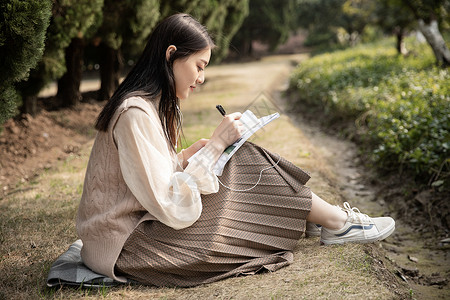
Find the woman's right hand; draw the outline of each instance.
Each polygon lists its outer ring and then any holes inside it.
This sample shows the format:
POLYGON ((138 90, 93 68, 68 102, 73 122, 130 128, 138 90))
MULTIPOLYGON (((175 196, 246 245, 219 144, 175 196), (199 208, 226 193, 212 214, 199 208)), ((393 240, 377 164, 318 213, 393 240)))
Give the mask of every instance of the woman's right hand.
POLYGON ((222 121, 216 129, 211 137, 210 142, 211 143, 222 152, 230 145, 240 138, 244 130, 244 126, 239 120, 243 114, 236 112, 224 116, 222 121))

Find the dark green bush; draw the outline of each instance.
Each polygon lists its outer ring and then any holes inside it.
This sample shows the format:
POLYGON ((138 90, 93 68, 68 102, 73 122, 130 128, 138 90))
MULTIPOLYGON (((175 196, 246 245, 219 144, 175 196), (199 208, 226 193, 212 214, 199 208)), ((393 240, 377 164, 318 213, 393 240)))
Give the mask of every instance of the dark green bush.
POLYGON ((418 183, 432 184, 436 186, 444 186, 450 182, 450 81, 449 70, 434 66, 434 57, 428 46, 414 42, 414 53, 407 57, 398 56, 392 40, 385 40, 379 43, 363 45, 353 48, 313 57, 300 65, 291 77, 290 90, 295 91, 296 99, 292 104, 296 106, 304 104, 322 109, 330 125, 339 120, 355 123, 361 145, 365 153, 369 154, 374 164, 384 170, 401 170, 415 176, 418 183))

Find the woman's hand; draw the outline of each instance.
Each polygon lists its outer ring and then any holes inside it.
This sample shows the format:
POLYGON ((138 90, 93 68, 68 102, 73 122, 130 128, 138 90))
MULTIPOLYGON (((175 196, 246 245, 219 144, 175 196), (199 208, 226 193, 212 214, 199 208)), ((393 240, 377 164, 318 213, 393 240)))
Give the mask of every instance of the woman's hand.
POLYGON ((226 148, 240 138, 242 133, 244 129, 244 125, 238 120, 241 118, 241 113, 237 112, 224 116, 223 120, 215 130, 211 138, 212 139, 201 139, 182 151, 183 161, 183 168, 186 168, 188 164, 188 159, 194 155, 197 152, 204 147, 206 147, 207 154, 212 161, 216 161, 226 148))
POLYGON ((211 137, 210 142, 219 152, 223 152, 228 146, 232 144, 241 137, 242 133, 244 130, 244 126, 239 120, 243 114, 236 112, 231 114, 224 116, 222 121, 216 129, 211 137))
POLYGON ((186 161, 193 155, 205 146, 209 140, 207 139, 200 139, 187 148, 183 150, 183 155, 184 161, 186 161))

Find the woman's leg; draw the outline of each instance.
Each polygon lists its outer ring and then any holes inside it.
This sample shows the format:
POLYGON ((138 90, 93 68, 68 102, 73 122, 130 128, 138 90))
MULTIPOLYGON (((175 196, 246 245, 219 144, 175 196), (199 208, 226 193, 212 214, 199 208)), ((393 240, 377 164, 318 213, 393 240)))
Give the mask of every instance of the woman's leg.
POLYGON ((319 224, 327 228, 332 229, 339 229, 343 227, 348 217, 346 212, 340 208, 332 205, 322 199, 318 196, 312 192, 312 204, 310 212, 307 218, 307 221, 312 223, 319 224))
POLYGON ((372 218, 362 213, 356 208, 352 208, 346 201, 343 208, 331 205, 313 193, 312 194, 312 206, 306 221, 313 223, 322 225, 321 234, 321 244, 341 244, 349 242, 365 243, 378 241, 387 238, 395 229, 395 221, 389 217, 382 217, 372 218))

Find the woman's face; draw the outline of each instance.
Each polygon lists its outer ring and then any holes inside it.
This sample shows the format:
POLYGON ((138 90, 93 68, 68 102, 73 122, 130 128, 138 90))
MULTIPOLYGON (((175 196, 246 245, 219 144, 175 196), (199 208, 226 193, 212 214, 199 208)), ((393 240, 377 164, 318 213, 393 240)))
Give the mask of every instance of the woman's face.
POLYGON ((176 96, 180 99, 187 99, 189 95, 198 85, 203 83, 205 79, 204 70, 208 64, 211 56, 211 48, 206 48, 206 49, 195 53, 186 58, 176 59, 173 63, 173 71, 175 79, 176 92, 176 96))

